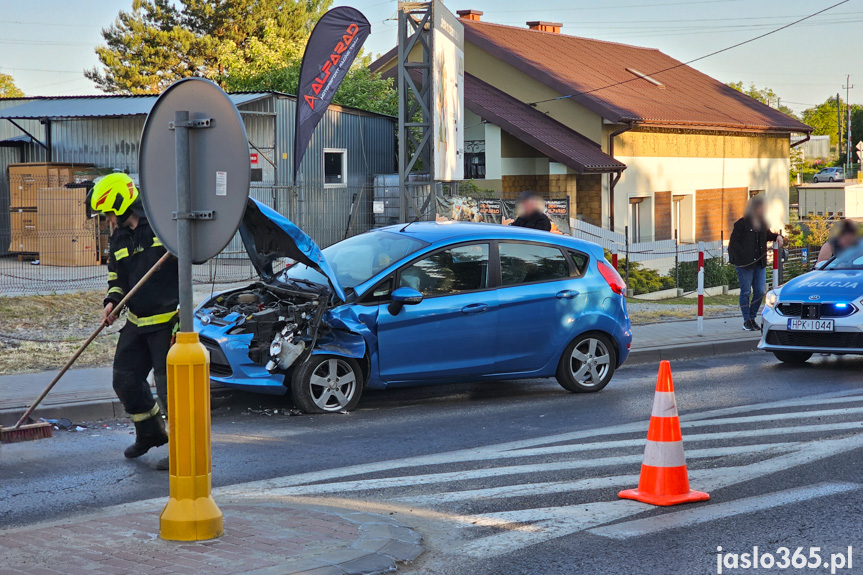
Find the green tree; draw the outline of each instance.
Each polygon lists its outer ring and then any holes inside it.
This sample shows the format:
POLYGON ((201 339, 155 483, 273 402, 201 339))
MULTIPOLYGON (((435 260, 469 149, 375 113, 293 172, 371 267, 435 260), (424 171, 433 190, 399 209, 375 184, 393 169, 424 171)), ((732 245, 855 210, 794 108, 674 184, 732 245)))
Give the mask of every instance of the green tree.
POLYGON ((800 247, 803 245, 804 233, 800 224, 800 219, 796 210, 791 210, 789 216, 789 223, 785 226, 784 243, 787 247, 800 247))
POLYGON ((791 117, 797 119, 796 114, 787 106, 781 104, 781 100, 777 94, 770 88, 758 88, 753 82, 749 87, 745 87, 742 81, 738 82, 729 82, 728 86, 753 98, 764 104, 775 108, 779 111, 791 117))
MULTIPOLYGON (((398 96, 392 79, 385 79, 369 70, 368 66, 370 59, 367 55, 357 59, 334 96, 333 103, 391 115, 398 115, 398 96)), ((300 59, 298 58, 286 65, 265 66, 259 70, 257 65, 232 67, 232 73, 227 76, 225 84, 227 89, 235 91, 278 91, 295 94, 297 90, 299 78, 300 59)))
MULTIPOLYGON (((832 147, 837 144, 838 133, 837 100, 833 97, 815 107, 804 110, 802 116, 803 122, 807 124, 813 128, 813 135, 829 135, 832 147)), ((840 99, 840 103, 844 111, 844 102, 840 99)))
POLYGON ((0 73, 0 98, 12 98, 23 97, 24 93, 17 87, 12 76, 0 73))
POLYGON ((133 0, 131 11, 121 11, 112 25, 101 31, 106 44, 95 47, 102 66, 86 70, 84 74, 106 92, 119 93, 150 93, 160 91, 177 79, 193 76, 205 77, 224 85, 231 73, 249 73, 250 69, 260 72, 277 62, 290 62, 299 54, 314 24, 329 7, 332 0, 133 0))

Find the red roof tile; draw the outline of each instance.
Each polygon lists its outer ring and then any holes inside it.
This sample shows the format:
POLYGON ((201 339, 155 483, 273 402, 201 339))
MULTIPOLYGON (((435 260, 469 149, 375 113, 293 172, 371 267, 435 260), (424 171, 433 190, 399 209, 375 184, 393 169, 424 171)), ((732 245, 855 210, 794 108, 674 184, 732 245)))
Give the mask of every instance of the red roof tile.
POLYGON ((538 150, 553 160, 561 163, 580 173, 598 173, 623 171, 627 166, 603 152, 598 144, 561 124, 534 108, 511 97, 499 90, 469 74, 465 74, 465 105, 467 109, 538 150))
MULTIPOLYGON (((657 50, 485 22, 462 19, 465 29, 465 40, 487 51, 540 81, 563 95, 576 94, 571 98, 605 118, 614 122, 631 121, 674 126, 800 132, 809 132, 812 128, 745 95, 657 50), (641 77, 634 72, 650 76, 662 86, 641 77)), ((550 109, 556 104, 544 103, 542 109, 550 109)))

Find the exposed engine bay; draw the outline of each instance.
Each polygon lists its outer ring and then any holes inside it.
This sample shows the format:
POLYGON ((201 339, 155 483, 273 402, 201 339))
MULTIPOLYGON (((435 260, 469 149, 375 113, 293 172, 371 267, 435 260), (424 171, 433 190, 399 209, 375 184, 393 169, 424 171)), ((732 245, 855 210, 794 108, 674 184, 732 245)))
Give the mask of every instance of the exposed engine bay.
POLYGON ((322 327, 322 319, 326 311, 329 294, 325 288, 296 288, 283 285, 264 284, 259 282, 248 287, 221 294, 208 302, 198 310, 197 316, 205 326, 211 323, 224 325, 237 324, 227 333, 231 335, 249 334, 253 336, 249 345, 249 358, 257 364, 264 365, 270 373, 283 372, 288 369, 308 350, 313 349, 322 327))

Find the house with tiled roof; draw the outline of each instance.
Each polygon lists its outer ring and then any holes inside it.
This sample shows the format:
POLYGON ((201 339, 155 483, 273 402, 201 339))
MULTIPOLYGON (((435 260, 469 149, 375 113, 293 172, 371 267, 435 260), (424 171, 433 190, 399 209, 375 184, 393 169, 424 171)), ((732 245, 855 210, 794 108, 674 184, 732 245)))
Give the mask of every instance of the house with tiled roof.
MULTIPOLYGON (((564 193, 569 197, 571 214, 590 223, 629 234, 634 242, 679 238, 681 242, 725 240, 751 194, 763 193, 769 202, 772 226, 777 227, 787 222, 791 146, 805 140, 812 128, 739 92, 658 50, 561 34, 561 23, 530 21, 524 27, 506 26, 482 21, 482 11, 460 10, 458 14, 464 26, 465 96, 465 177, 508 198, 527 188, 549 195, 564 193)), ((372 69, 386 75, 396 74, 396 49, 373 62, 372 69)))

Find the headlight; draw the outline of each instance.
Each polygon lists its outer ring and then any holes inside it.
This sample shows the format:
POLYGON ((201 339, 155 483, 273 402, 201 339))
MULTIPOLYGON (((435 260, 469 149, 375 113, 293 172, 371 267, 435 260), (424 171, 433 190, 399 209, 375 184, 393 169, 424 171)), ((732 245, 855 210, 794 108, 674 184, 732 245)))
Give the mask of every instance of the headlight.
POLYGON ((779 297, 777 292, 771 289, 766 295, 765 299, 765 303, 766 307, 771 308, 775 306, 778 301, 778 297, 779 297))

